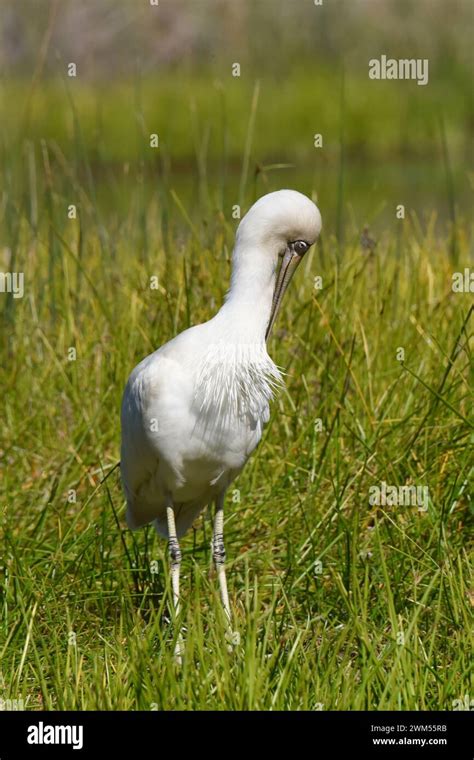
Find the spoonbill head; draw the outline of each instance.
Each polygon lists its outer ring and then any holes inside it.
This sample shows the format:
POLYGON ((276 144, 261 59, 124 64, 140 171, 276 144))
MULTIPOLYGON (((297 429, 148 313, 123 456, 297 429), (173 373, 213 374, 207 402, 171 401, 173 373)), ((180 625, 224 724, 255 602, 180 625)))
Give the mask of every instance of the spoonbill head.
POLYGON ((122 426, 121 475, 127 502, 127 523, 133 530, 152 521, 160 535, 168 538, 175 612, 179 610, 179 578, 181 555, 179 540, 202 510, 213 501, 216 505, 212 551, 218 574, 222 601, 229 622, 230 610, 224 566, 223 513, 225 491, 240 472, 261 438, 263 428, 269 417, 269 403, 282 380, 280 371, 268 355, 266 342, 281 306, 283 296, 296 269, 307 251, 317 241, 321 228, 321 217, 318 208, 309 198, 294 190, 280 190, 261 197, 250 209, 239 224, 232 261, 231 284, 224 303, 216 315, 208 321, 185 330, 143 360, 131 373, 123 396, 121 420, 122 426))
POLYGON ((320 212, 316 205, 304 195, 294 190, 280 190, 262 196, 249 210, 238 227, 234 252, 230 295, 241 303, 246 300, 256 299, 256 290, 267 296, 264 306, 268 308, 268 290, 272 291, 271 309, 265 332, 265 338, 269 336, 282 302, 283 296, 294 273, 306 252, 318 239, 322 225, 320 212), (275 275, 279 257, 282 261, 276 280, 275 275))

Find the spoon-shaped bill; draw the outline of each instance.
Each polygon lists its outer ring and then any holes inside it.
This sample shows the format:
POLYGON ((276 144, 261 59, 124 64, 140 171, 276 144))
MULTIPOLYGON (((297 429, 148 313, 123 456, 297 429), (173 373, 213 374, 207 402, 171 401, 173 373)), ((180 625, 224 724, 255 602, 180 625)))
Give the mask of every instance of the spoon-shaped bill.
POLYGON ((284 255, 275 286, 270 317, 265 336, 266 341, 268 339, 277 316, 285 293, 294 273, 299 265, 303 257, 290 248, 288 248, 284 255))

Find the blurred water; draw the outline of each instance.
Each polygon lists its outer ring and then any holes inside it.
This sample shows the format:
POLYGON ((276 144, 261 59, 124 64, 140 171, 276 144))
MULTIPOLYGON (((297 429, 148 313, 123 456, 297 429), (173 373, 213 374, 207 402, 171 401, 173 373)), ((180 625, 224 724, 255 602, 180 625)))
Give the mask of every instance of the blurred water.
MULTIPOLYGON (((424 162, 397 163, 369 164, 347 163, 344 169, 342 192, 342 219, 343 231, 346 236, 353 236, 366 225, 379 232, 395 229, 400 223, 396 216, 397 207, 401 204, 405 206, 405 218, 415 215, 423 228, 435 215, 436 229, 441 232, 447 230, 450 222, 450 205, 447 191, 446 174, 442 163, 424 162)), ((157 167, 155 172, 149 169, 141 178, 117 170, 95 175, 97 199, 101 214, 106 218, 111 216, 126 217, 135 202, 147 207, 153 200, 166 203, 177 224, 184 224, 168 191, 174 190, 191 218, 198 223, 208 220, 219 210, 232 222, 232 207, 239 202, 240 172, 236 169, 223 171, 211 170, 204 180, 195 168, 171 167, 164 178, 157 167)), ((292 188, 311 196, 318 203, 323 217, 325 235, 336 234, 338 225, 339 167, 294 167, 261 174, 250 173, 242 213, 258 197, 264 193, 283 188, 292 188)), ((471 218, 473 195, 467 171, 459 169, 453 175, 456 212, 459 219, 471 218)))

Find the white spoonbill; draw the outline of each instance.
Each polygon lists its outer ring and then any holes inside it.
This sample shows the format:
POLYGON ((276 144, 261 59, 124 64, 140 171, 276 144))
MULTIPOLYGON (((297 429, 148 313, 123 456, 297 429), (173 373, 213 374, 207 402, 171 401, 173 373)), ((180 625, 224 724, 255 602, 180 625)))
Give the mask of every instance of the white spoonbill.
POLYGON ((263 427, 269 418, 269 402, 282 380, 280 372, 267 353, 266 343, 292 275, 321 230, 321 215, 315 204, 303 194, 292 190, 282 190, 262 196, 250 209, 239 224, 232 260, 231 284, 224 303, 216 315, 208 321, 185 330, 139 363, 131 373, 123 397, 121 419, 122 428, 121 475, 127 502, 127 523, 132 530, 153 522, 159 534, 168 539, 175 613, 179 610, 179 582, 181 553, 178 539, 186 532, 201 511, 213 501, 216 506, 212 543, 212 553, 218 575, 222 604, 230 622, 230 610, 224 565, 223 510, 226 490, 240 472, 261 438, 263 427))

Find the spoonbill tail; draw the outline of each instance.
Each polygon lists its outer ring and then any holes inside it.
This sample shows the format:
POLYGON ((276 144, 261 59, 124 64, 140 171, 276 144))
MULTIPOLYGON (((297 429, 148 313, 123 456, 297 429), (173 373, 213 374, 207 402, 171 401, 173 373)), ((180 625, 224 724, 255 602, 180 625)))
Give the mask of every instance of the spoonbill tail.
POLYGON ((159 534, 168 539, 174 607, 177 615, 179 608, 179 586, 181 555, 179 541, 202 510, 214 501, 216 507, 211 548, 217 571, 223 607, 230 625, 231 615, 226 581, 223 525, 225 493, 261 439, 263 427, 269 418, 269 403, 282 381, 281 373, 267 353, 266 344, 290 280, 306 252, 317 239, 321 229, 321 215, 315 204, 303 194, 292 190, 282 190, 262 196, 250 209, 239 224, 232 260, 231 284, 224 303, 216 315, 208 321, 185 330, 139 363, 129 377, 123 397, 121 417, 122 430, 121 475, 127 502, 127 524, 133 530, 152 521, 159 534))

